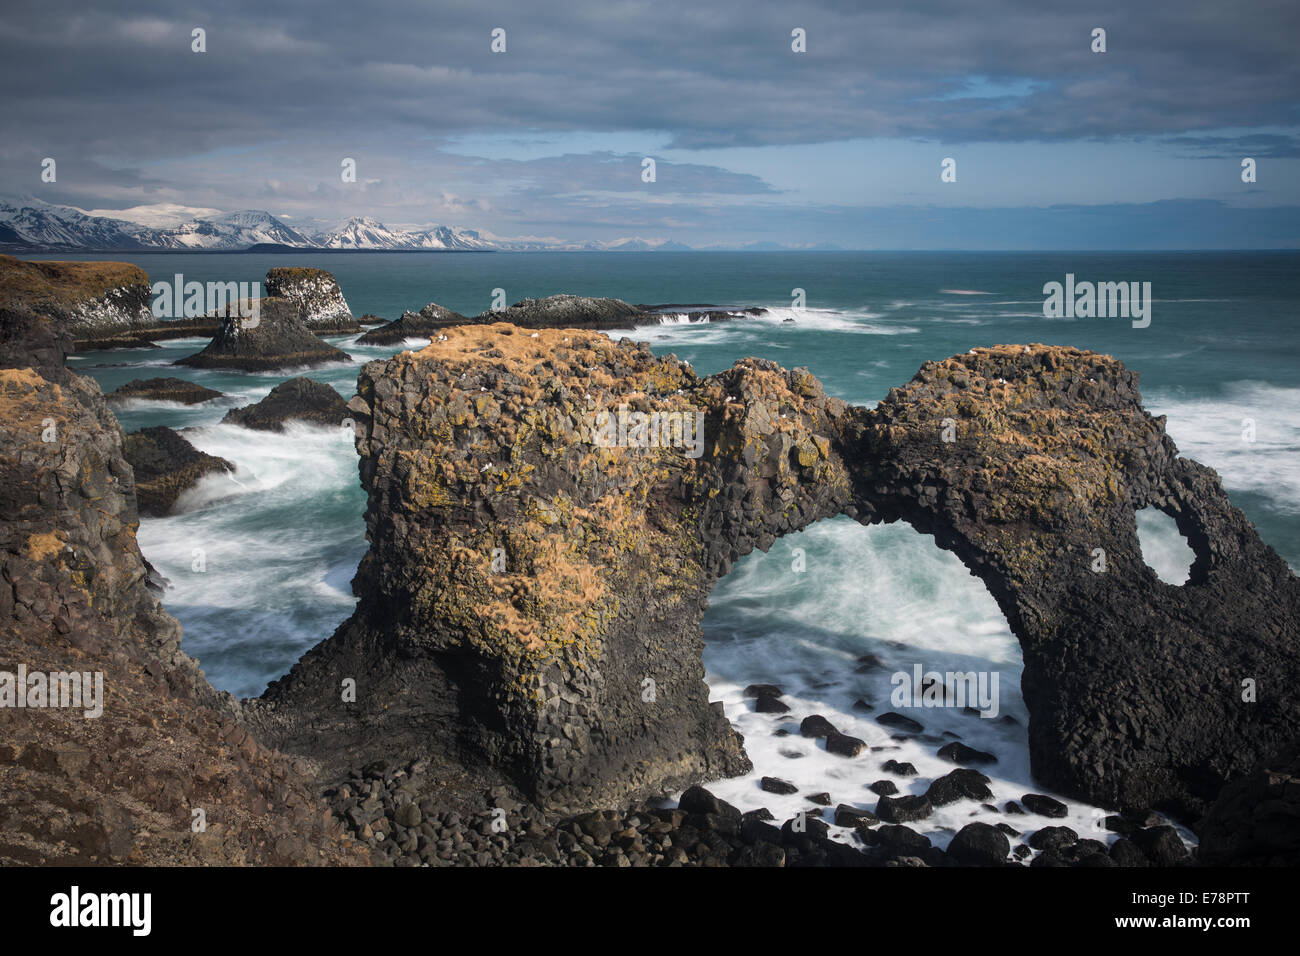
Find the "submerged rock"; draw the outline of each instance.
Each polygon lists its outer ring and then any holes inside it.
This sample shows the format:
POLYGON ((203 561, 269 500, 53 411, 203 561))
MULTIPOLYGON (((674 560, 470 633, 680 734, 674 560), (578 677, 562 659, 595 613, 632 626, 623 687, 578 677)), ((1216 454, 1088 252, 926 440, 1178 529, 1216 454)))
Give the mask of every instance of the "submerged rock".
POLYGON ((199 368, 220 368, 259 372, 265 372, 351 360, 346 353, 322 341, 308 329, 300 316, 298 303, 279 298, 261 299, 257 317, 240 317, 236 308, 229 309, 216 336, 201 352, 177 360, 175 364, 199 368))
POLYGON ((173 377, 159 377, 147 379, 135 379, 116 389, 106 397, 109 402, 118 402, 131 399, 142 399, 173 402, 188 405, 198 404, 223 397, 223 393, 186 380, 173 377))
POLYGON ((275 386, 267 396, 257 403, 231 410, 223 417, 222 422, 265 431, 283 431, 286 421, 297 420, 332 427, 339 427, 349 419, 347 404, 334 388, 304 377, 290 379, 275 386))
POLYGON ((162 516, 170 513, 181 494, 207 475, 216 472, 234 472, 234 466, 227 460, 198 451, 185 439, 170 428, 159 426, 140 430, 126 436, 123 445, 123 455, 134 471, 139 510, 142 515, 162 516))

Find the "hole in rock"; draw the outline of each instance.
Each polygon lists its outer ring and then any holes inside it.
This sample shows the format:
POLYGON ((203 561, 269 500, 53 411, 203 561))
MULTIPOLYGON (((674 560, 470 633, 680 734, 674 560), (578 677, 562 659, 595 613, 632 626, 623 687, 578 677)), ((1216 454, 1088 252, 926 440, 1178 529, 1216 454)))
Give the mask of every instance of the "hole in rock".
POLYGON ((1196 555, 1187 540, 1179 531, 1174 518, 1155 507, 1148 507, 1135 512, 1138 538, 1143 559, 1163 582, 1174 585, 1184 585, 1187 581, 1196 555))
MULTIPOLYGON (((1030 776, 1027 732, 1028 718, 1020 688, 1023 665, 1020 647, 990 592, 955 556, 906 524, 864 527, 848 518, 834 518, 778 540, 767 554, 755 552, 740 560, 714 590, 702 626, 706 645, 704 659, 711 700, 723 700, 730 723, 742 734, 755 770, 745 776, 705 784, 711 791, 745 811, 766 807, 780 823, 801 811, 816 810, 831 824, 837 804, 875 811, 879 797, 870 787, 886 780, 900 795, 925 795, 932 781, 957 767, 937 754, 953 740, 995 757, 997 762, 976 768, 990 778, 991 800, 962 799, 908 825, 944 848, 956 830, 971 822, 1010 822, 1027 839, 1037 827, 980 807, 986 802, 999 807, 1030 792, 1043 793, 1030 776), (863 740, 867 746, 855 758, 829 753, 824 740, 801 736, 800 721, 813 714, 823 715, 841 732, 863 740), (743 691, 750 684, 777 684, 787 713, 763 712, 743 691), (924 729, 913 733, 880 724, 875 717, 891 711, 916 720, 924 729), (945 683, 957 691, 959 682, 971 692, 966 705, 991 713, 987 718, 966 710, 957 699, 943 700, 945 683), (776 777, 798 788, 792 795, 763 791, 761 778, 776 777), (915 766, 915 776, 883 768, 891 760, 915 766), (924 698, 926 677, 937 674, 941 689, 924 698), (809 798, 829 793, 830 807, 817 809, 809 798)), ((1092 807, 1068 799, 1069 819, 1052 821, 1095 837, 1092 807)), ((831 837, 857 845, 852 829, 831 826, 831 837)))

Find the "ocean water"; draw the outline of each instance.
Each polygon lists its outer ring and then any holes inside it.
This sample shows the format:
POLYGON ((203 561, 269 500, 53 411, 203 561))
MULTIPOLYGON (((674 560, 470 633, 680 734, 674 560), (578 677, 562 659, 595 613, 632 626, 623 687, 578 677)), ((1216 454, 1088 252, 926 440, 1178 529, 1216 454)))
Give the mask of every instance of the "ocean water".
MULTIPOLYGON (((768 306, 769 317, 718 324, 669 322, 626 333, 709 374, 752 354, 814 371, 829 393, 868 406, 911 378, 921 363, 989 344, 1033 342, 1074 345, 1112 354, 1140 373, 1146 407, 1163 416, 1181 452, 1219 470, 1233 498, 1293 569, 1300 561, 1300 254, 720 253, 131 255, 156 280, 182 273, 187 280, 257 281, 271 265, 316 265, 334 272, 354 313, 391 317, 433 301, 469 315, 487 309, 499 287, 509 301, 561 292, 615 296, 632 302, 768 306), (1151 282, 1151 326, 1139 330, 1124 319, 1045 319, 1042 286, 1069 273, 1079 280, 1151 282), (805 291, 806 309, 792 308, 796 288, 805 291)), ((923 793, 933 778, 951 769, 934 752, 953 737, 999 758, 986 772, 998 804, 1038 790, 1029 774, 1019 648, 989 593, 953 556, 905 525, 867 528, 841 518, 825 521, 741 561, 715 589, 704 625, 708 682, 745 738, 756 772, 710 787, 745 810, 765 805, 780 819, 810 807, 807 796, 826 791, 834 803, 874 808, 871 783, 891 779, 902 793, 923 793), (890 675, 919 663, 928 671, 980 671, 999 675, 999 719, 983 719, 950 707, 908 712, 925 724, 925 736, 898 741, 872 719, 890 705, 890 675), (797 734, 798 719, 815 712, 879 750, 847 762, 797 734), (759 681, 781 684, 793 709, 788 719, 755 713, 741 689, 759 681), (790 780, 800 792, 783 798, 759 790, 763 774, 790 780), (895 777, 879 768, 887 758, 915 764, 915 778, 895 777), (884 669, 857 674, 855 660, 866 653, 882 658, 884 669), (792 569, 794 547, 804 549, 804 571, 792 569)), ((236 475, 209 479, 183 500, 180 514, 141 523, 143 553, 172 582, 163 603, 184 624, 184 642, 217 687, 252 697, 347 617, 355 603, 348 583, 366 546, 355 457, 345 430, 297 426, 281 437, 218 424, 226 408, 258 400, 284 377, 179 369, 168 363, 206 344, 191 338, 158 349, 78 355, 70 362, 109 390, 133 378, 173 374, 228 393, 223 403, 187 408, 161 403, 133 403, 118 410, 127 430, 158 424, 183 427, 194 446, 235 462, 236 475)), ((1138 516, 1144 556, 1165 580, 1182 582, 1190 554, 1169 520, 1154 512, 1138 516)), ((307 373, 350 396, 359 364, 394 353, 397 347, 365 348, 346 335, 330 339, 355 360, 307 373)), ((941 846, 969 819, 1004 820, 966 800, 914 825, 941 846)), ((1073 828, 1101 840, 1094 809, 1068 800, 1073 828)), ((1031 816, 1005 818, 1027 837, 1049 821, 1031 816)))

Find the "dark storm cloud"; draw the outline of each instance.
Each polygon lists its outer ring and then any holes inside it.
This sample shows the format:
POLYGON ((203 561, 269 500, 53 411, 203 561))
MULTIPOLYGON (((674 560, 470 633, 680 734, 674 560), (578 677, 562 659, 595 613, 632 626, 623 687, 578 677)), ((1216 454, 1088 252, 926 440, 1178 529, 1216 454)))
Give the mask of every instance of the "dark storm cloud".
POLYGON ((496 228, 524 221, 679 225, 739 220, 735 205, 750 202, 752 216, 796 214, 760 176, 660 158, 655 198, 614 202, 604 192, 633 192, 641 183, 636 143, 560 156, 488 159, 459 155, 453 144, 467 134, 647 134, 645 150, 776 146, 891 137, 951 143, 1064 143, 1142 137, 1154 143, 1173 136, 1189 156, 1231 155, 1248 145, 1260 156, 1296 156, 1294 139, 1259 132, 1296 125, 1300 67, 1293 50, 1300 10, 1293 0, 1230 5, 1217 0, 1103 0, 1065 11, 1013 0, 896 0, 884 3, 820 0, 794 5, 778 0, 607 0, 344 3, 315 0, 224 0, 220 3, 8 0, 0 22, 0 74, 6 101, 0 120, 0 194, 36 193, 40 158, 58 157, 59 184, 41 195, 86 207, 168 201, 225 208, 258 204, 295 217, 370 214, 423 222, 448 217, 496 228), (338 168, 340 156, 359 157, 357 188, 340 190, 338 168), (490 33, 497 26, 507 30, 507 53, 490 53, 490 33), (1092 28, 1107 29, 1107 53, 1090 52, 1092 28), (794 27, 807 30, 807 54, 790 52, 794 27), (207 53, 191 53, 192 28, 206 29, 207 53), (1222 143, 1224 129, 1242 130, 1246 139, 1222 143))
POLYGON ((1293 121, 1300 69, 1293 51, 1300 15, 1295 3, 1176 2, 1134 5, 1127 0, 1091 3, 1082 11, 1054 12, 1026 3, 911 0, 881 10, 876 4, 750 0, 741 3, 568 1, 562 4, 256 2, 225 0, 219 5, 9 0, 0 31, 0 52, 7 98, 4 127, 8 144, 79 145, 106 158, 139 159, 259 142, 268 137, 366 130, 439 135, 470 129, 666 130, 680 146, 816 142, 866 136, 923 136, 956 141, 1046 139, 1177 132, 1293 121), (959 90, 968 76, 1036 81, 1035 93, 1001 100, 935 99, 959 90), (1090 53, 1089 32, 1095 25, 1108 29, 1108 53, 1090 53), (508 53, 489 53, 489 32, 497 26, 507 29, 508 53), (790 53, 790 30, 808 30, 808 54, 790 53), (207 29, 208 53, 190 53, 190 29, 207 29))

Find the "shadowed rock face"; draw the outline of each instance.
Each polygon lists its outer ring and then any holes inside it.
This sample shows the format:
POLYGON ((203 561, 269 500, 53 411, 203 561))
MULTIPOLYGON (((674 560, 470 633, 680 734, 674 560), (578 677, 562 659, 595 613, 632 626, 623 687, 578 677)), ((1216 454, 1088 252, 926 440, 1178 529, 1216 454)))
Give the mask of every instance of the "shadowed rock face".
POLYGON ((200 352, 177 360, 174 364, 200 368, 223 368, 250 371, 273 371, 349 360, 347 354, 319 339, 303 322, 300 303, 281 298, 265 298, 260 300, 257 317, 244 317, 237 315, 237 308, 230 308, 213 340, 200 352))
POLYGON ((170 513, 181 495, 208 474, 215 472, 234 472, 234 466, 227 460, 198 451, 183 437, 166 426, 154 426, 129 434, 123 439, 122 452, 134 473, 139 512, 144 515, 162 516, 170 513))
POLYGON ((1296 579, 1227 499, 1214 472, 1178 457, 1162 423, 1142 411, 1135 375, 1111 358, 1053 346, 997 347, 930 364, 871 412, 827 397, 813 375, 750 358, 703 380, 678 360, 589 332, 493 326, 448 328, 429 348, 365 366, 354 401, 371 547, 353 584, 361 600, 355 615, 267 692, 263 718, 272 738, 341 766, 368 757, 422 753, 503 774, 540 802, 556 808, 588 806, 743 771, 748 765, 738 738, 706 698, 699 626, 709 591, 739 557, 824 517, 845 513, 865 524, 905 519, 956 553, 990 587, 1023 646, 1033 772, 1042 784, 1107 805, 1156 805, 1194 816, 1219 789, 1298 732, 1297 704, 1278 692, 1243 704, 1242 679, 1282 686, 1299 677, 1296 579), (1133 512, 1152 504, 1173 515, 1198 555, 1187 587, 1165 586, 1141 560, 1133 512), (618 406, 659 415, 660 447, 619 447, 618 406), (687 424, 702 413, 705 440, 694 458, 687 424), (346 678, 357 682, 357 702, 338 702, 346 678))
POLYGON ((62 368, 70 336, 61 321, 0 312, 0 660, 2 671, 100 673, 102 714, 87 718, 85 708, 5 709, 0 747, 0 864, 286 864, 365 862, 364 853, 341 835, 305 782, 315 772, 312 763, 272 753, 247 732, 234 699, 211 688, 195 661, 181 651, 181 626, 163 610, 146 585, 147 569, 136 542, 137 514, 132 472, 122 453, 122 432, 95 382, 62 368), (207 832, 192 832, 193 807, 206 810, 207 832))

